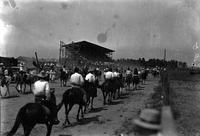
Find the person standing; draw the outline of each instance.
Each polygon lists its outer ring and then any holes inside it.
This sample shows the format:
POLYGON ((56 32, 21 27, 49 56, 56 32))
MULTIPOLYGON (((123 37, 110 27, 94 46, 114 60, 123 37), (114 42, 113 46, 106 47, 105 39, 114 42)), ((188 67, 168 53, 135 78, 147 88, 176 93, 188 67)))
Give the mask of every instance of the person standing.
POLYGON ((134 125, 134 132, 135 134, 131 134, 129 135, 134 135, 136 134, 137 136, 162 136, 161 129, 161 115, 160 111, 159 111, 155 109, 143 109, 140 114, 138 119, 136 119, 132 120, 132 124, 134 125))
POLYGON ((136 68, 134 68, 133 79, 133 84, 135 89, 137 90, 139 82, 140 78, 139 80, 139 76, 138 69, 136 68))

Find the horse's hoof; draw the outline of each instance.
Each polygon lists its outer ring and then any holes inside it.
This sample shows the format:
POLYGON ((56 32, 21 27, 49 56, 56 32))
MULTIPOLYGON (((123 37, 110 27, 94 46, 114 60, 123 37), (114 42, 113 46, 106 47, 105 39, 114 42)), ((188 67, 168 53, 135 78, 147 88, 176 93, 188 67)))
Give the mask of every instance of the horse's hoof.
POLYGON ((64 122, 64 124, 62 124, 62 128, 66 128, 67 127, 72 126, 72 124, 70 122, 67 126, 64 122))

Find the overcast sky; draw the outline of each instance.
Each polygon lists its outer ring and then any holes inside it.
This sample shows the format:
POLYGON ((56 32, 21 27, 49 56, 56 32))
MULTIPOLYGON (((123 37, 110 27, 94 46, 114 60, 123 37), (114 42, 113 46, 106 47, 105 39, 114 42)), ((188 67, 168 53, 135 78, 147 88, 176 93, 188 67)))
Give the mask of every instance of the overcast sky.
MULTIPOLYGON (((135 58, 143 57, 147 59, 152 58, 163 58, 164 49, 167 49, 167 59, 175 59, 185 61, 189 64, 193 62, 195 54, 199 53, 198 49, 194 50, 193 47, 195 44, 200 42, 200 0, 48 0, 2 0, 1 2, 0 19, 0 27, 2 31, 0 33, 0 56, 26 56, 33 57, 36 50, 39 57, 49 58, 58 58, 59 41, 61 40, 67 43, 80 41, 84 40, 115 50, 114 58, 135 58)), ((196 61, 200 58, 196 54, 196 61)))

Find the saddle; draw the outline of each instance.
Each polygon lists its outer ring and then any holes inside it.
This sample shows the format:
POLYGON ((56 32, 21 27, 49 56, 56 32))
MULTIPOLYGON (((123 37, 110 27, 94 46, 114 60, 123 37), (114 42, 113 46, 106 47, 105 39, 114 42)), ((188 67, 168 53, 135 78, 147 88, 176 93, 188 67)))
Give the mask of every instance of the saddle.
POLYGON ((43 108, 44 108, 46 113, 48 114, 46 115, 50 115, 51 113, 51 112, 47 105, 48 105, 47 99, 46 101, 44 97, 40 97, 36 96, 35 99, 35 103, 41 104, 43 108))
POLYGON ((46 106, 42 104, 41 104, 48 116, 52 115, 51 114, 51 113, 50 109, 46 106))

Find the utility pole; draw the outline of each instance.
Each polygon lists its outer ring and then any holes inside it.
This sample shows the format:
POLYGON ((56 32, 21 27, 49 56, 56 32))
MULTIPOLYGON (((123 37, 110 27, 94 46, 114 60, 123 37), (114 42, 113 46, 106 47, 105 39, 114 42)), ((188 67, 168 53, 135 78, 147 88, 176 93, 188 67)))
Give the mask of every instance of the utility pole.
POLYGON ((164 49, 164 61, 166 61, 166 49, 164 49))
POLYGON ((164 65, 162 66, 166 67, 166 49, 164 49, 164 57, 163 61, 164 65))
POLYGON ((37 54, 37 52, 35 52, 35 54, 37 65, 37 72, 38 74, 40 70, 40 66, 37 54))
POLYGON ((61 65, 61 51, 62 45, 62 41, 60 41, 60 45, 59 52, 59 62, 61 65))

